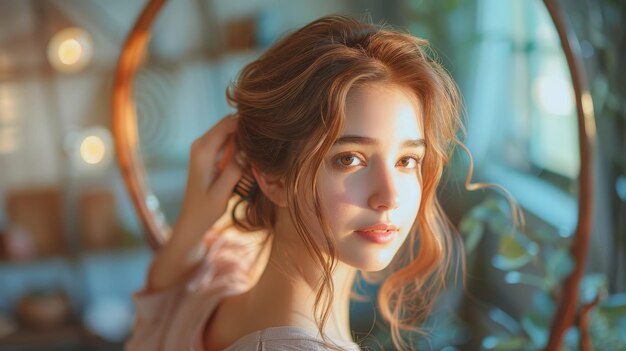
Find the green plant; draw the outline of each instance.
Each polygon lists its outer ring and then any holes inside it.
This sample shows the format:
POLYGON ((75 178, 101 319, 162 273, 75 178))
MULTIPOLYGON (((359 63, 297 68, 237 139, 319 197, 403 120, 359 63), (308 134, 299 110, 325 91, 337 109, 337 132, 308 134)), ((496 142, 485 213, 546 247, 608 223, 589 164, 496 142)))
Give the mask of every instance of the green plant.
MULTIPOLYGON (((510 211, 505 203, 490 196, 472 209, 463 219, 460 224, 460 229, 463 234, 467 253, 471 255, 488 232, 494 234, 498 242, 496 251, 491 254, 491 265, 505 273, 505 282, 511 286, 520 284, 532 287, 532 307, 517 317, 509 316, 502 308, 495 306, 490 307, 487 314, 492 322, 499 327, 491 331, 482 341, 482 348, 488 350, 540 350, 544 348, 548 339, 550 324, 554 314, 557 300, 563 294, 561 282, 572 270, 574 262, 569 253, 570 239, 561 237, 555 230, 551 231, 538 225, 527 225, 523 231, 511 227, 510 211)), ((578 350, 581 343, 581 327, 587 319, 587 329, 594 350, 626 350, 626 294, 608 295, 608 281, 605 274, 596 272, 585 275, 580 286, 578 324, 570 329, 564 339, 565 350, 578 350)))

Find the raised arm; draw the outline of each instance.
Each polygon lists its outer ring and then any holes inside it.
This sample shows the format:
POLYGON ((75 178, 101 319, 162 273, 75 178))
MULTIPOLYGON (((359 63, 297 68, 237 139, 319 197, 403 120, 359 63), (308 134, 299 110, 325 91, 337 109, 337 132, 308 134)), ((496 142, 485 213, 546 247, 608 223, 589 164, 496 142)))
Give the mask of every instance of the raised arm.
POLYGON ((208 230, 216 230, 216 222, 225 213, 229 199, 233 196, 232 190, 242 175, 243 169, 232 156, 237 152, 236 146, 232 145, 234 153, 224 153, 227 144, 233 142, 229 136, 237 129, 237 117, 227 116, 220 121, 203 135, 194 141, 191 147, 187 183, 181 212, 174 226, 171 238, 155 255, 148 274, 147 288, 152 291, 165 289, 180 281, 183 277, 199 264, 206 254, 207 245, 202 241, 208 230), (225 156, 223 172, 218 165, 220 159, 225 156))

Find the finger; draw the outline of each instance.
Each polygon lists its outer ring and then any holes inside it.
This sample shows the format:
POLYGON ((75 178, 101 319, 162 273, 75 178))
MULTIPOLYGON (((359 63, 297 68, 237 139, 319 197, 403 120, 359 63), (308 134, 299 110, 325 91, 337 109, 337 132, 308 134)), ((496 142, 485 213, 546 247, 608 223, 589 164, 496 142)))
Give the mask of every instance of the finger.
POLYGON ((225 132, 236 130, 236 118, 230 117, 226 117, 201 137, 195 140, 191 147, 191 164, 193 168, 205 174, 202 178, 207 182, 211 181, 219 170, 216 168, 216 162, 228 155, 223 155, 223 150, 227 145, 229 139, 233 139, 232 143, 234 144, 234 138, 232 133, 225 132))
POLYGON ((230 115, 225 117, 212 127, 204 134, 199 138, 197 140, 207 151, 215 154, 226 141, 229 135, 237 130, 238 119, 230 115))
POLYGON ((224 146, 221 151, 217 154, 216 160, 218 163, 218 169, 220 172, 223 171, 227 164, 234 156, 235 151, 236 147, 234 140, 234 135, 230 134, 224 146))
POLYGON ((235 186, 243 175, 244 171, 243 167, 237 163, 237 162, 233 157, 227 164, 223 172, 221 172, 217 178, 213 183, 209 192, 212 198, 217 199, 222 199, 227 200, 231 195, 235 186))

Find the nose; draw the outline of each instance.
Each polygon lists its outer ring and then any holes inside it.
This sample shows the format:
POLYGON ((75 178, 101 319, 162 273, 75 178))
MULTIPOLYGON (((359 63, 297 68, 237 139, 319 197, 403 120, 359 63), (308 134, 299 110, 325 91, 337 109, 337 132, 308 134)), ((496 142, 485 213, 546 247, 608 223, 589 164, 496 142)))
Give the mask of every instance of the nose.
POLYGON ((377 170, 373 172, 370 184, 372 184, 372 191, 368 200, 370 208, 380 211, 386 211, 398 208, 399 194, 396 182, 394 179, 392 171, 385 166, 380 166, 377 170))

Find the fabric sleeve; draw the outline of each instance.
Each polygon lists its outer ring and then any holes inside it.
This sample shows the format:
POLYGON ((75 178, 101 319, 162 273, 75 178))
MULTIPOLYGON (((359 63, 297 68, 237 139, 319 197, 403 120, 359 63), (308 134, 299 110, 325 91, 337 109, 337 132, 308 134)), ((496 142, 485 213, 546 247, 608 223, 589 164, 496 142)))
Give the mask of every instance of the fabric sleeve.
MULTIPOLYGON (((217 236, 211 245, 202 263, 181 282, 166 289, 158 291, 149 291, 144 288, 133 294, 133 299, 136 309, 136 316, 132 334, 126 345, 126 351, 151 350, 162 350, 164 345, 168 343, 166 339, 171 336, 171 330, 186 330, 195 329, 193 325, 180 326, 181 323, 189 323, 194 319, 181 316, 181 312, 188 314, 192 311, 201 311, 206 308, 212 292, 221 291, 225 288, 241 290, 246 288, 250 282, 248 272, 254 256, 250 247, 239 241, 223 236, 217 236), (188 306, 195 303, 199 306, 188 306)), ((190 342, 193 340, 184 340, 190 342)))

